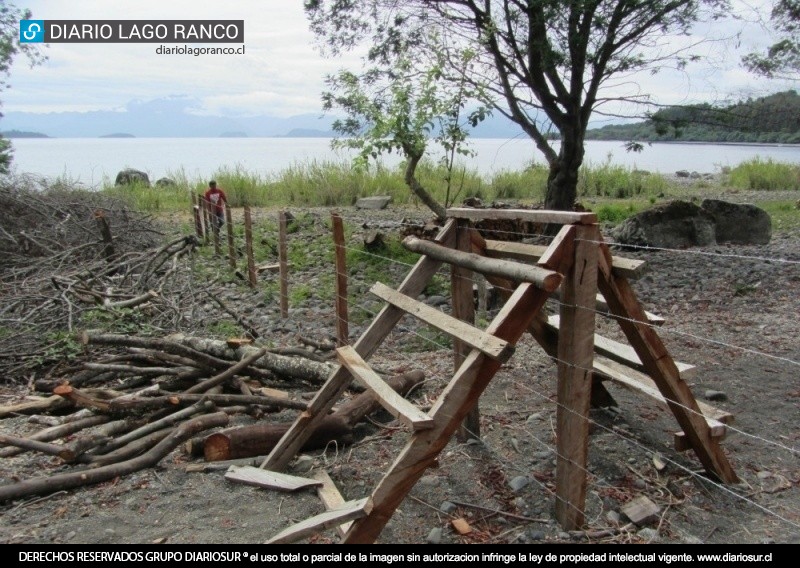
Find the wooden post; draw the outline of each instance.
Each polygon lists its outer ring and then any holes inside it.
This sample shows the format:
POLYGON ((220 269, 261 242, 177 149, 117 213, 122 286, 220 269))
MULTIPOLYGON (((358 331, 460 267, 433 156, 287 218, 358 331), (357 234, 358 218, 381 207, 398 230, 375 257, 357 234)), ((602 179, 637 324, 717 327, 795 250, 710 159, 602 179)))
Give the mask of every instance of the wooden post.
POLYGON ((104 244, 103 253, 105 259, 109 262, 111 261, 115 253, 112 234, 110 228, 107 218, 102 210, 96 210, 94 215, 104 244))
POLYGON ((280 311, 282 319, 288 318, 288 274, 287 251, 287 225, 286 212, 282 210, 279 214, 279 259, 280 281, 280 311))
POLYGON ((340 215, 336 213, 331 214, 333 233, 333 237, 335 248, 335 268, 336 270, 335 303, 337 339, 340 346, 348 345, 349 341, 348 316, 347 277, 345 238, 342 219, 340 215))
POLYGON ((595 299, 597 292, 597 281, 599 228, 595 225, 576 225, 573 232, 562 233, 574 238, 574 255, 571 263, 562 261, 565 271, 565 278, 562 284, 563 298, 560 310, 560 324, 558 340, 557 433, 556 497, 555 510, 556 518, 564 530, 576 530, 583 526, 586 494, 589 426, 588 416, 591 398, 595 321, 595 299))
POLYGON ((192 192, 191 196, 192 200, 192 210, 195 227, 196 235, 201 240, 203 236, 203 228, 200 207, 198 203, 198 196, 192 192))
POLYGON ((204 243, 209 244, 210 221, 209 208, 209 203, 202 194, 198 195, 200 201, 203 219, 203 229, 204 243))
POLYGON ((248 277, 249 285, 254 288, 257 283, 257 278, 253 251, 251 214, 249 205, 244 205, 245 238, 246 250, 248 269, 248 277))
POLYGON ((216 206, 212 204, 210 206, 212 209, 212 222, 214 246, 214 253, 215 257, 220 256, 221 252, 220 235, 220 229, 218 221, 217 214, 216 210, 214 210, 216 206))
MULTIPOLYGON (((471 324, 475 322, 475 312, 474 308, 472 271, 455 265, 451 265, 451 281, 452 313, 453 317, 471 324)), ((464 442, 469 439, 480 439, 480 414, 478 402, 476 401, 474 408, 468 413, 457 433, 458 440, 464 442)), ((456 233, 456 249, 465 252, 471 252, 470 228, 468 221, 458 219, 456 233)), ((466 343, 454 338, 453 343, 454 373, 458 371, 471 349, 466 343)))
POLYGON ((226 202, 225 207, 226 222, 227 236, 228 250, 229 262, 231 269, 236 270, 236 253, 234 243, 234 239, 232 219, 232 214, 230 206, 226 202))

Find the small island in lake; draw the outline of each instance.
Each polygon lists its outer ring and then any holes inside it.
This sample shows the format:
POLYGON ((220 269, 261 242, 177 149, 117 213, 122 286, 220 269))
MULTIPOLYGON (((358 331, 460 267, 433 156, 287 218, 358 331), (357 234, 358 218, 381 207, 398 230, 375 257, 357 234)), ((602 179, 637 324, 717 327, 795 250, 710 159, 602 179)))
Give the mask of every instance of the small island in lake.
POLYGON ((51 137, 43 133, 37 132, 27 131, 11 130, 9 131, 5 131, 0 134, 3 137, 11 139, 18 138, 49 138, 51 137))

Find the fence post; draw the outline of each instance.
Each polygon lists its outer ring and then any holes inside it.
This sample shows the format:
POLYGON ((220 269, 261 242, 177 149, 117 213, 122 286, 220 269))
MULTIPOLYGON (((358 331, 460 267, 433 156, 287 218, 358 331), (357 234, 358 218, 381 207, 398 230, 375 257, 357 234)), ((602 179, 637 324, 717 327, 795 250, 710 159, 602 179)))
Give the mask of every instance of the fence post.
POLYGON ((203 235, 203 229, 200 208, 198 204, 198 196, 192 192, 191 196, 192 202, 192 211, 194 222, 195 227, 196 235, 198 239, 202 239, 203 235))
POLYGON ((244 208, 245 236, 246 250, 248 269, 248 277, 249 285, 254 288, 257 283, 257 279, 253 251, 251 214, 249 205, 245 205, 244 208))
POLYGON ((235 249, 232 219, 232 214, 230 206, 226 203, 225 206, 226 224, 229 262, 231 269, 236 270, 236 253, 235 249))
MULTIPOLYGON (((474 325, 475 318, 472 271, 453 265, 451 271, 452 316, 474 325)), ((457 438, 463 442, 469 439, 480 439, 480 413, 477 400, 475 406, 465 418, 457 434, 457 438)), ((469 221, 458 219, 456 231, 456 249, 463 252, 471 252, 471 246, 469 221)), ((471 350, 471 347, 463 342, 454 338, 452 342, 454 361, 454 369, 456 373, 471 350)))
POLYGON ((200 201, 203 219, 203 230, 204 244, 209 244, 210 219, 209 210, 209 203, 202 194, 199 194, 198 197, 200 201))
POLYGON ((280 280, 280 313, 282 318, 288 318, 288 276, 287 253, 287 220, 285 211, 279 211, 279 258, 280 280))
POLYGON ((342 218, 338 213, 332 212, 331 217, 332 221, 333 237, 335 248, 335 266, 336 272, 335 295, 335 304, 337 339, 340 346, 348 344, 349 340, 348 306, 347 287, 347 272, 346 261, 345 238, 342 218))
POLYGON ((94 215, 103 241, 104 242, 103 255, 107 262, 111 261, 115 252, 113 242, 113 238, 107 218, 102 210, 96 210, 94 215))
POLYGON ((586 500, 589 426, 588 417, 591 399, 597 284, 599 230, 597 225, 575 225, 574 230, 574 248, 573 261, 561 285, 562 293, 558 342, 557 416, 556 421, 557 443, 556 488, 555 516, 564 530, 575 530, 584 525, 586 500))

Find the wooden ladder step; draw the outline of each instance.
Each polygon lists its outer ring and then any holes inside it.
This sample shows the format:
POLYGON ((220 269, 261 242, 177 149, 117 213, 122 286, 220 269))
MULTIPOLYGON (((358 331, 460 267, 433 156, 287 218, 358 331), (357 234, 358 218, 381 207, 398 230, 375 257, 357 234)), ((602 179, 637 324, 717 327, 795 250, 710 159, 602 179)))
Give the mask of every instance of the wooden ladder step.
POLYGON ((380 403, 386 410, 406 424, 414 431, 430 429, 434 426, 434 420, 427 414, 423 412, 387 385, 385 381, 378 376, 351 346, 344 346, 336 349, 339 362, 352 374, 355 379, 374 392, 380 403))
POLYGON ((265 544, 279 544, 292 543, 304 538, 315 534, 325 529, 365 517, 372 511, 372 504, 370 496, 359 500, 346 502, 340 507, 335 508, 300 522, 282 531, 268 540, 265 544))
MULTIPOLYGON (((634 349, 630 345, 624 344, 597 334, 594 337, 595 352, 610 358, 636 370, 640 371, 644 371, 643 363, 634 349)), ((696 367, 690 364, 674 361, 682 378, 685 379, 692 377, 695 373, 696 367)), ((555 330, 559 330, 560 318, 558 315, 548 316, 548 325, 555 330)))
POLYGON ((407 296, 377 281, 370 291, 374 295, 405 312, 480 351, 493 359, 504 362, 510 358, 514 351, 514 347, 507 342, 491 334, 485 332, 467 323, 407 296))
POLYGON ((231 466, 226 473, 224 477, 229 480, 235 482, 282 491, 295 491, 304 488, 309 487, 322 486, 322 481, 294 476, 278 472, 270 471, 251 466, 231 466))
MULTIPOLYGON (((317 489, 317 494, 327 510, 332 510, 343 506, 345 501, 335 484, 328 474, 324 469, 319 469, 312 474, 311 478, 322 483, 317 489)), ((352 525, 352 520, 335 527, 340 536, 344 537, 352 525)))
MULTIPOLYGON (((594 360, 594 370, 607 377, 617 384, 636 391, 666 405, 666 401, 653 380, 644 374, 629 368, 617 362, 602 356, 596 356, 594 360)), ((703 414, 713 437, 723 438, 727 431, 726 423, 732 423, 734 418, 732 414, 718 409, 701 401, 697 401, 698 407, 703 414)))

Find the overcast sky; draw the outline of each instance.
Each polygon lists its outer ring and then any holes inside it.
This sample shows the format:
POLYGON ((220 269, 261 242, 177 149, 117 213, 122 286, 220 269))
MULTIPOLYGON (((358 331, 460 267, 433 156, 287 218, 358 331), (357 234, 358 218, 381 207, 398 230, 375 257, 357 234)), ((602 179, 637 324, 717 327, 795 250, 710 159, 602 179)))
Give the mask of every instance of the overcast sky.
MULTIPOLYGON (((158 44, 52 44, 46 50, 49 60, 42 66, 30 69, 22 58, 12 69, 11 88, 2 94, 3 111, 51 112, 124 109, 132 100, 144 101, 173 96, 189 96, 199 101, 194 112, 226 116, 267 115, 283 117, 304 113, 320 113, 320 93, 323 87, 322 76, 345 66, 357 69, 358 58, 326 60, 318 55, 299 0, 270 0, 258 1, 226 0, 222 2, 200 3, 195 0, 138 0, 134 2, 95 0, 73 0, 66 2, 19 0, 16 5, 31 8, 34 19, 194 19, 242 19, 245 23, 246 54, 217 56, 159 55, 154 52, 158 44)), ((667 72, 654 76, 637 77, 635 81, 641 91, 651 93, 661 103, 716 101, 743 96, 757 96, 792 87, 789 83, 770 82, 755 78, 743 70, 739 63, 742 53, 766 44, 771 38, 758 25, 747 25, 741 21, 718 23, 699 33, 723 36, 742 31, 738 40, 716 45, 705 60, 693 66, 685 73, 667 72)), ((736 0, 735 14, 747 20, 755 20, 751 7, 764 1, 742 2, 736 0)))

